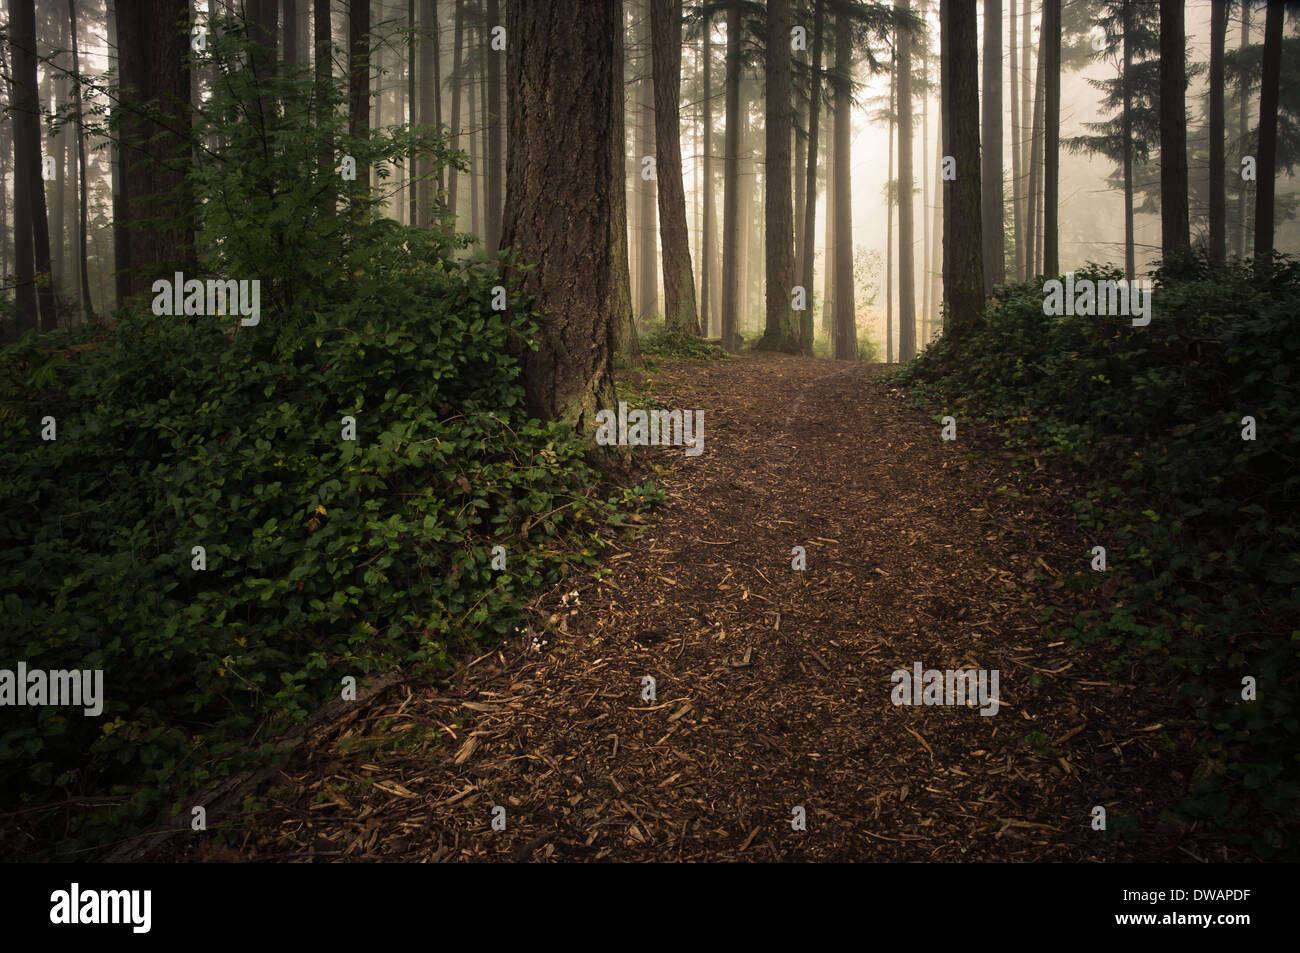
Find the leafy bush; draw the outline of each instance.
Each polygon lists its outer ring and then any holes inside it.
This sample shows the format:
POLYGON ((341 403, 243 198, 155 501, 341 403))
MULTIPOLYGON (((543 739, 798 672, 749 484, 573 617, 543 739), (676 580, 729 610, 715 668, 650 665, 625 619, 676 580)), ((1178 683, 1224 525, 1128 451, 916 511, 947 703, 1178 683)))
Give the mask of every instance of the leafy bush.
POLYGON ((640 340, 640 347, 643 354, 669 356, 700 360, 719 359, 727 357, 725 350, 718 345, 710 343, 702 338, 673 331, 665 330, 662 322, 655 322, 640 340))
MULTIPOLYGON (((1240 261, 1217 269, 1199 259, 1177 275, 1156 273, 1151 325, 1134 328, 1126 317, 1045 317, 1040 283, 1014 284, 989 303, 975 327, 946 335, 899 375, 921 404, 971 420, 999 421, 1009 442, 1057 455, 1098 475, 1098 486, 1077 508, 1085 525, 1109 534, 1111 570, 1126 586, 1111 609, 1078 617, 1063 632, 1083 641, 1103 640, 1165 662, 1168 674, 1212 732, 1183 811, 1189 816, 1214 818, 1264 855, 1271 855, 1292 836, 1300 782, 1300 716, 1295 672, 1300 628, 1300 478, 1294 441, 1300 426, 1299 263, 1279 258, 1269 276, 1240 261), (1244 676, 1258 681, 1258 701, 1241 700, 1244 676), (1257 420, 1256 440, 1241 439, 1245 415, 1257 420)), ((1075 278, 1122 278, 1115 270, 1091 267, 1075 278)))
MULTIPOLYGON (((507 312, 491 308, 499 263, 455 255, 467 242, 447 226, 425 231, 374 218, 374 202, 349 194, 332 170, 316 174, 320 143, 302 114, 311 100, 310 77, 282 89, 283 124, 260 132, 249 125, 226 126, 222 149, 193 172, 204 230, 203 272, 263 282, 261 323, 230 333, 235 317, 155 316, 145 301, 126 306, 111 333, 92 328, 25 339, 0 351, 0 609, 0 667, 54 670, 103 669, 106 701, 98 719, 65 707, 8 708, 0 742, 0 786, 17 821, 0 835, 3 857, 83 857, 148 823, 159 810, 223 774, 272 754, 268 740, 340 690, 341 680, 392 666, 437 669, 458 645, 511 630, 525 594, 594 559, 606 503, 592 496, 595 477, 568 429, 531 420, 524 411, 517 350, 536 330, 526 302, 511 294, 507 312), (490 569, 495 545, 505 546, 507 570, 490 569), (41 440, 44 417, 56 419, 57 440, 41 440), (355 418, 356 440, 343 439, 344 416, 355 418), (206 569, 195 569, 195 546, 206 549, 206 569)), ((438 163, 459 162, 436 131, 376 131, 370 140, 337 142, 374 163, 428 153, 438 163)), ((215 117, 247 73, 234 67, 208 108, 215 117)))

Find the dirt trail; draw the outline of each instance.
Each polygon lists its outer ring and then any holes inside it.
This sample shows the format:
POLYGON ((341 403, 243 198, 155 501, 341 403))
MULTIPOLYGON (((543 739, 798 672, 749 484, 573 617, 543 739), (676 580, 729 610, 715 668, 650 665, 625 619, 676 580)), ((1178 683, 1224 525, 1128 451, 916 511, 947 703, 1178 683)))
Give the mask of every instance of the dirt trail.
POLYGON ((535 652, 530 631, 477 660, 441 692, 413 684, 322 732, 260 797, 264 807, 236 820, 235 848, 203 849, 187 857, 222 859, 998 860, 1226 858, 1222 847, 1158 818, 1187 783, 1189 730, 1159 691, 1108 676, 1106 653, 1053 640, 1046 617, 1068 615, 1085 604, 1065 580, 1086 567, 1090 546, 1068 514, 1069 485, 1042 468, 1017 474, 989 439, 960 428, 955 444, 940 441, 939 426, 874 379, 871 367, 789 357, 755 356, 700 363, 667 361, 640 385, 660 407, 705 410, 705 453, 693 459, 669 447, 636 451, 665 470, 652 475, 669 499, 640 538, 611 546, 606 579, 579 578, 539 600, 534 628, 548 644, 535 652), (891 704, 891 672, 924 668, 997 670, 999 709, 891 704), (1110 833, 1091 830, 1093 806, 1107 807, 1110 833), (806 547, 807 570, 791 569, 794 546, 806 547), (505 807, 505 831, 492 830, 493 806, 505 807), (641 698, 646 675, 655 678, 656 700, 641 698), (807 830, 793 830, 794 807, 805 809, 807 830))

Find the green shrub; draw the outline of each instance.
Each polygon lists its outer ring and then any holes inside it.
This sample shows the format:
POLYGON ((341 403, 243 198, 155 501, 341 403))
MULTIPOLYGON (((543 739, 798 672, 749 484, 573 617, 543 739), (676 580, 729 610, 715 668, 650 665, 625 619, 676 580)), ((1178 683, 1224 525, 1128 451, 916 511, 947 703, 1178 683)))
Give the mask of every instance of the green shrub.
MULTIPOLYGON (((265 136, 247 124, 224 127, 223 148, 193 170, 204 235, 202 272, 262 282, 261 323, 229 334, 234 317, 154 316, 145 300, 122 309, 115 328, 30 336, 0 351, 0 610, 0 668, 103 669, 106 701, 98 718, 60 707, 8 708, 0 738, 0 790, 12 819, 0 833, 0 856, 85 858, 149 823, 158 811, 224 774, 271 755, 270 738, 340 691, 341 681, 396 665, 436 671, 456 648, 510 631, 525 595, 594 560, 609 505, 594 495, 595 479, 572 432, 527 418, 516 352, 537 329, 526 303, 511 291, 508 311, 491 308, 499 263, 457 254, 468 242, 448 227, 415 230, 374 218, 374 203, 350 197, 337 175, 315 173, 321 130, 303 119, 311 98, 310 76, 281 89, 286 118, 265 136), (495 545, 506 547, 506 571, 490 568, 495 545), (56 419, 57 440, 41 440, 42 418, 56 419), (356 440, 341 439, 345 415, 355 418, 356 440), (206 549, 206 570, 193 569, 195 545, 206 549)), ((377 130, 369 140, 337 142, 376 164, 426 154, 440 164, 460 161, 436 131, 377 130)), ((248 72, 233 68, 207 108, 219 117, 248 72)))
MULTIPOLYGON (((1101 640, 1160 662, 1212 733, 1183 809, 1187 816, 1212 818, 1263 855, 1273 855, 1280 843, 1294 856, 1295 805, 1300 798, 1300 697, 1295 676, 1300 636, 1300 475, 1294 441, 1300 430, 1300 263, 1279 258, 1270 277, 1241 262, 1215 268, 1200 259, 1178 275, 1156 273, 1151 325, 1137 328, 1125 317, 1045 317, 1040 283, 1010 285, 966 332, 949 333, 899 374, 920 404, 966 420, 997 421, 1008 442, 1058 456, 1097 475, 1097 486, 1077 508, 1082 522, 1110 539, 1110 569, 1125 585, 1113 608, 1076 617, 1063 634, 1085 641, 1101 640), (1258 701, 1241 700, 1244 676, 1257 678, 1258 701), (1258 422, 1255 441, 1241 439, 1245 415, 1258 422)), ((1090 267, 1075 278, 1120 278, 1114 269, 1090 267)))

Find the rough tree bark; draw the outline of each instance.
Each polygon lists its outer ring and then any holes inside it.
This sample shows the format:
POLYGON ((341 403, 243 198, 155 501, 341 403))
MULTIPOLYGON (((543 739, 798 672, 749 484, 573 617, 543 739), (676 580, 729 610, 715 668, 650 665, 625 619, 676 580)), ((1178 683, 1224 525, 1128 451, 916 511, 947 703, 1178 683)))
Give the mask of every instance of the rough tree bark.
POLYGON ((739 7, 733 5, 728 11, 727 26, 724 187, 721 335, 725 350, 738 351, 739 279, 738 259, 739 245, 738 229, 739 197, 738 191, 740 114, 739 90, 740 80, 740 47, 741 19, 739 7))
POLYGON ((792 317, 793 261, 793 216, 791 182, 791 11, 790 0, 768 0, 766 11, 767 51, 765 74, 765 170, 764 175, 766 288, 765 331, 756 347, 796 354, 800 350, 798 334, 792 317))
POLYGON ((1183 0, 1160 0, 1160 54, 1159 77, 1160 113, 1160 175, 1162 242, 1162 254, 1166 264, 1177 254, 1190 246, 1190 228, 1188 198, 1188 164, 1187 160, 1185 92, 1186 86, 1184 9, 1183 0))
POLYGON ((1044 59, 1045 87, 1045 125, 1044 148, 1043 249, 1044 273, 1051 275, 1059 274, 1059 180, 1061 84, 1061 0, 1044 0, 1043 27, 1047 55, 1044 59))
MULTIPOLYGON (((983 0, 984 20, 982 127, 983 151, 981 159, 982 183, 983 264, 985 286, 991 289, 1005 282, 1002 133, 1001 29, 1002 7, 1001 0, 983 0)), ((1047 0, 1049 7, 1055 0, 1047 0)))
POLYGON ((594 436, 596 412, 615 406, 611 367, 611 309, 616 303, 615 257, 611 240, 612 186, 617 166, 612 129, 615 123, 613 36, 622 26, 617 0, 555 0, 545 5, 526 0, 506 0, 509 78, 507 188, 501 241, 532 269, 512 275, 539 315, 538 350, 520 347, 527 411, 542 419, 568 421, 580 432, 594 436))
POLYGON ((654 94, 657 187, 663 261, 665 324, 669 330, 696 336, 700 333, 687 223, 680 142, 680 113, 682 0, 651 0, 652 67, 654 94))
POLYGON ((974 324, 984 303, 981 226, 978 77, 979 61, 975 7, 969 0, 941 0, 941 51, 944 154, 955 159, 956 177, 944 182, 944 215, 943 232, 944 294, 953 328, 974 324))
POLYGON ((116 267, 126 270, 126 294, 146 292, 158 275, 186 269, 194 260, 193 213, 186 178, 192 152, 186 135, 176 131, 190 129, 190 78, 186 60, 189 47, 189 3, 185 0, 142 0, 135 3, 118 3, 116 14, 122 103, 121 148, 122 217, 113 224, 126 230, 126 263, 119 261, 116 267), (157 123, 138 107, 149 103, 160 112, 157 123))
POLYGON ((1261 80, 1259 138, 1257 170, 1254 253, 1257 265, 1267 272, 1271 269, 1275 229, 1274 212, 1278 121, 1282 41, 1284 13, 1283 0, 1269 0, 1266 15, 1261 80))
POLYGON ((851 176, 852 32, 846 23, 836 22, 835 63, 837 78, 835 101, 836 118, 834 127, 835 167, 835 244, 834 357, 843 360, 856 360, 858 356, 855 297, 853 274, 853 245, 851 205, 851 176))
POLYGON ((819 121, 823 96, 822 84, 823 31, 825 15, 825 0, 816 0, 810 70, 810 103, 809 110, 806 181, 804 192, 805 208, 804 212, 802 246, 804 250, 799 278, 807 297, 807 310, 800 316, 800 340, 802 353, 812 355, 814 331, 813 308, 813 295, 817 194, 817 169, 819 145, 819 121))
MULTIPOLYGON (((898 129, 899 133, 899 362, 909 362, 916 354, 916 322, 914 256, 912 89, 912 35, 909 30, 899 37, 898 129)), ((911 17, 910 0, 897 0, 896 7, 903 16, 911 17)))

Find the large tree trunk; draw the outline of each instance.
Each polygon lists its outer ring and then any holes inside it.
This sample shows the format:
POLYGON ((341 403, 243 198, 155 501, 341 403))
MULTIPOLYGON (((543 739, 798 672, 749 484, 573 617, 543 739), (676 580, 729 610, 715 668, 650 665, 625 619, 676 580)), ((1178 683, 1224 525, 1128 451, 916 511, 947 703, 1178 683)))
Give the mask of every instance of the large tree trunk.
POLYGON ((278 45, 278 3, 274 0, 245 0, 245 11, 250 41, 255 45, 250 53, 251 69, 262 91, 258 97, 257 108, 263 130, 272 120, 276 108, 274 98, 266 87, 276 68, 278 45))
POLYGON ((800 350, 798 334, 792 317, 793 261, 793 217, 791 183, 791 13, 790 0, 767 0, 767 53, 765 73, 765 164, 764 175, 766 290, 765 332, 758 345, 764 349, 795 353, 800 350))
MULTIPOLYGON (((50 331, 57 327, 57 321, 45 187, 41 167, 41 108, 38 101, 35 16, 31 0, 10 0, 10 41, 14 75, 12 88, 15 132, 15 197, 28 190, 31 198, 24 200, 26 227, 16 235, 16 245, 33 248, 32 255, 19 257, 18 286, 35 287, 34 299, 24 291, 18 300, 20 309, 26 308, 29 319, 20 314, 20 329, 34 326, 38 309, 41 330, 50 331)), ((19 219, 16 208, 15 221, 19 219)))
POLYGON ((799 278, 806 295, 806 309, 800 316, 799 328, 801 349, 804 354, 812 355, 814 331, 813 293, 817 194, 817 170, 819 146, 819 118, 821 113, 823 36, 825 12, 825 0, 815 0, 815 14, 811 61, 806 181, 804 191, 805 208, 803 217, 802 256, 799 278))
MULTIPOLYGON (((485 164, 487 174, 485 200, 486 206, 485 238, 488 254, 495 254, 501 245, 503 156, 502 149, 502 58, 507 54, 492 49, 490 41, 491 28, 500 24, 499 0, 486 0, 487 24, 489 35, 483 51, 487 59, 487 86, 486 105, 488 116, 485 164)), ((507 29, 507 44, 510 35, 507 29)))
MULTIPOLYGON (((899 362, 909 362, 916 355, 916 325, 914 248, 912 95, 911 73, 912 57, 911 52, 912 38, 910 33, 903 35, 899 44, 899 88, 898 92, 899 166, 899 362)), ((897 9, 910 16, 910 0, 896 0, 897 9)))
POLYGON ((611 365, 611 309, 617 304, 611 186, 621 167, 614 150, 615 113, 613 35, 623 27, 617 0, 554 0, 545 6, 528 0, 506 0, 510 79, 507 191, 501 241, 532 268, 513 275, 539 315, 538 350, 520 348, 528 412, 544 420, 568 420, 579 433, 591 434, 597 412, 615 406, 611 365))
MULTIPOLYGON (((1025 281, 1024 239, 1021 195, 1022 181, 1021 142, 1020 79, 1018 65, 1017 13, 1016 0, 1009 0, 1009 95, 1011 111, 1013 240, 1015 259, 1015 277, 1017 281, 1025 281)), ((1024 0, 1026 8, 1031 0, 1024 0)))
POLYGON ((9 102, 13 117, 14 190, 15 297, 17 330, 20 334, 38 328, 37 269, 33 238, 33 222, 36 204, 44 205, 44 192, 40 172, 40 120, 36 70, 35 17, 32 0, 9 0, 9 45, 12 67, 9 72, 9 102))
POLYGON ((941 41, 943 124, 945 144, 944 153, 955 160, 956 177, 944 183, 944 294, 953 328, 972 325, 979 315, 984 299, 981 229, 978 77, 979 61, 975 8, 968 0, 941 0, 941 41))
POLYGON ((121 126, 122 218, 114 226, 127 229, 126 244, 127 261, 117 266, 127 268, 127 294, 146 292, 158 275, 187 270, 194 260, 193 213, 186 178, 192 151, 185 131, 190 129, 190 77, 186 63, 189 46, 189 4, 184 0, 140 0, 134 3, 119 3, 116 13, 122 99, 133 107, 125 112, 121 126), (138 107, 150 104, 158 110, 157 122, 138 107), (152 222, 147 227, 132 227, 143 220, 152 222))
MULTIPOLYGON (((984 0, 982 136, 983 140, 981 197, 982 203, 984 283, 990 290, 1005 282, 1002 132, 1001 27, 1002 9, 1001 0, 984 0)), ((1060 0, 1046 0, 1049 7, 1060 0)))
MULTIPOLYGON (((626 106, 625 61, 623 31, 619 30, 613 34, 612 71, 613 120, 610 135, 611 165, 613 176, 611 187, 611 224, 610 237, 613 260, 613 281, 611 319, 611 346, 613 354, 629 369, 643 366, 632 302, 628 238, 625 110, 626 106)), ((624 15, 623 0, 614 0, 616 7, 616 21, 622 25, 624 15)))
POLYGON ((1261 81, 1259 134, 1256 197, 1254 255, 1258 266, 1267 272, 1271 269, 1275 229, 1274 210, 1277 164, 1277 139, 1284 7, 1282 0, 1269 0, 1266 16, 1261 81))
POLYGON ((835 245, 834 358, 844 360, 857 360, 858 353, 855 294, 853 270, 853 253, 851 179, 852 31, 836 18, 835 63, 837 81, 835 103, 836 116, 834 134, 836 188, 835 193, 835 245))
POLYGON ((1059 256, 1059 181, 1061 84, 1061 0, 1044 0, 1043 31, 1046 39, 1045 76, 1045 144, 1043 213, 1044 217, 1043 240, 1044 272, 1050 276, 1060 273, 1059 256))
POLYGON ((1209 111, 1209 253, 1212 261, 1222 263, 1226 256, 1225 123, 1225 99, 1224 60, 1228 15, 1227 0, 1211 0, 1211 29, 1209 91, 1210 98, 1209 111))
POLYGON ((651 0, 651 20, 656 152, 656 169, 662 246, 666 328, 694 336, 700 335, 687 222, 680 142, 680 113, 682 0, 651 0))
POLYGON ((283 57, 285 64, 292 69, 300 64, 303 60, 303 52, 299 33, 298 0, 282 0, 282 15, 283 57))
POLYGON ((733 5, 728 11, 727 29, 724 186, 721 336, 724 348, 733 352, 738 350, 739 282, 738 251, 739 191, 740 77, 740 44, 741 20, 739 7, 733 5))
POLYGON ((1160 167, 1162 254, 1166 264, 1179 252, 1190 246, 1190 229, 1188 199, 1188 164, 1187 160, 1185 92, 1186 86, 1184 9, 1183 0, 1160 0, 1160 54, 1159 77, 1160 115, 1160 167))
POLYGON ((78 249, 79 301, 84 321, 89 321, 94 314, 89 284, 88 263, 88 187, 83 108, 79 58, 78 20, 75 0, 68 0, 68 4, 73 66, 73 89, 79 189, 78 216, 78 249))

